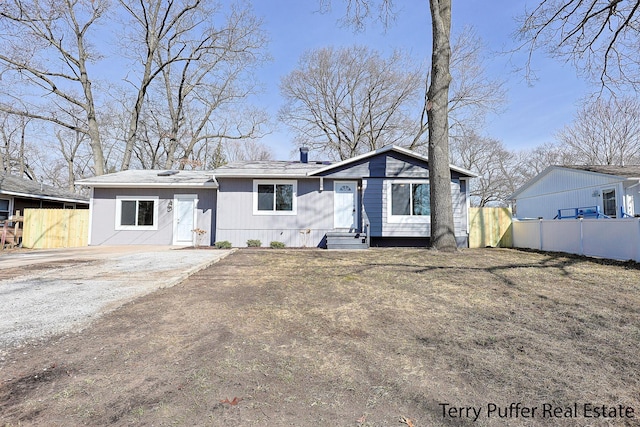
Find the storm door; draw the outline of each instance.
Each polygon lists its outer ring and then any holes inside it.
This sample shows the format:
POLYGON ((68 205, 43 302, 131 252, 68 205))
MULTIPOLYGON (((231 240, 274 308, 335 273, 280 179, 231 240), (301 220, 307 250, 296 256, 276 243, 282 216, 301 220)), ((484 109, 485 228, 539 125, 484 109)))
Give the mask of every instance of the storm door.
POLYGON ((343 229, 356 230, 357 214, 357 182, 353 181, 336 181, 334 184, 334 229, 343 229))
POLYGON ((196 226, 196 213, 197 195, 176 195, 173 202, 174 218, 174 232, 173 245, 192 245, 194 241, 194 237, 196 226))

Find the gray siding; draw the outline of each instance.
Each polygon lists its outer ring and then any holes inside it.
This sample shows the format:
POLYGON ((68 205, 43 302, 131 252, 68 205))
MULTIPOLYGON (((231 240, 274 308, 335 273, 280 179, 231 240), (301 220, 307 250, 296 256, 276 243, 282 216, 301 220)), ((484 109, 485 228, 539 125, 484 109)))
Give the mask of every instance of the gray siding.
POLYGON ((253 179, 247 178, 224 179, 219 177, 218 203, 216 241, 229 241, 235 246, 246 246, 247 239, 260 239, 263 246, 268 246, 272 240, 285 243, 288 247, 317 247, 323 240, 326 232, 333 229, 333 181, 324 179, 324 191, 320 191, 320 178, 302 179, 297 179, 297 215, 253 215, 253 179))
MULTIPOLYGON (((388 186, 391 180, 378 178, 363 179, 363 192, 364 218, 365 222, 370 224, 370 233, 372 237, 430 237, 430 218, 426 217, 418 222, 398 223, 389 221, 388 186)), ((460 180, 452 180, 451 185, 455 231, 455 235, 459 237, 466 237, 468 232, 467 219, 466 187, 460 184, 460 180)))
POLYGON ((198 194, 197 216, 198 220, 197 227, 208 231, 203 237, 200 244, 207 245, 214 240, 216 195, 216 191, 211 189, 190 189, 186 188, 168 189, 139 189, 95 188, 93 196, 93 208, 90 245, 124 245, 128 244, 171 245, 173 241, 173 212, 167 212, 169 201, 173 199, 175 194, 198 194), (159 196, 158 217, 158 230, 115 230, 116 212, 116 196, 125 196, 146 197, 159 196))

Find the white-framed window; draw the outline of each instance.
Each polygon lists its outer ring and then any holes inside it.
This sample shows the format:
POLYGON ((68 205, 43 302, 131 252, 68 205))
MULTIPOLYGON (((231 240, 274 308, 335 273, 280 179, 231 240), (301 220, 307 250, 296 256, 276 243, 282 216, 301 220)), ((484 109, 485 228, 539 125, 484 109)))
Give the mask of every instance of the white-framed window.
POLYGON ((428 180, 413 180, 409 181, 403 180, 393 180, 387 182, 387 202, 388 218, 389 222, 430 222, 430 188, 428 180))
POLYGON ((253 215, 296 215, 297 209, 297 181, 293 180, 253 180, 253 215))
POLYGON ((158 210, 159 198, 156 196, 141 197, 131 196, 116 196, 116 217, 115 230, 158 230, 158 210))
POLYGON ((5 220, 9 218, 11 213, 10 206, 10 199, 0 199, 0 221, 5 220))

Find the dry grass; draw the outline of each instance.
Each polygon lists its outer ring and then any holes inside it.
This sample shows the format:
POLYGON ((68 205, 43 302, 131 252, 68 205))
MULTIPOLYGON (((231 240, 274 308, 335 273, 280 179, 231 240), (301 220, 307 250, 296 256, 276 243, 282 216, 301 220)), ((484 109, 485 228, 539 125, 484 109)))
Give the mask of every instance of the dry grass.
POLYGON ((640 424, 640 371, 638 352, 640 341, 640 269, 634 264, 600 262, 577 257, 496 249, 468 250, 453 254, 411 249, 342 252, 307 250, 244 250, 173 288, 157 292, 107 316, 83 333, 12 353, 1 367, 0 418, 6 425, 290 425, 373 426, 398 425, 403 416, 417 426, 557 425, 568 426, 599 425, 630 426, 640 424), (582 404, 634 407, 634 418, 583 418, 582 404), (508 408, 512 402, 538 408, 533 419, 486 417, 489 403, 508 408), (482 409, 478 420, 443 417, 441 403, 482 409), (544 404, 571 409, 576 402, 580 410, 574 417, 560 419, 542 415, 544 404), (44 366, 50 369, 37 380, 44 366))

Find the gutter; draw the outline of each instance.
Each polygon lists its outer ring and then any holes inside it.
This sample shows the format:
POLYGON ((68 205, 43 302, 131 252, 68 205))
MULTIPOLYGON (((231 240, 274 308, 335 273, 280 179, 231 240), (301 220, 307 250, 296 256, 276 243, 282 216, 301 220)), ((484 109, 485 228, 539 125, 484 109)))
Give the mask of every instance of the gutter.
POLYGON ((89 204, 89 200, 76 199, 64 197, 49 196, 43 195, 38 195, 26 193, 22 193, 3 190, 0 193, 2 194, 19 197, 30 199, 35 199, 55 201, 75 203, 89 204))

